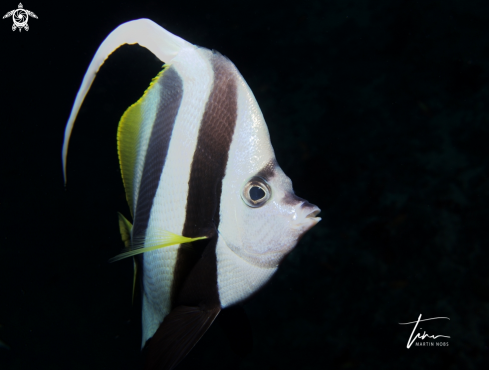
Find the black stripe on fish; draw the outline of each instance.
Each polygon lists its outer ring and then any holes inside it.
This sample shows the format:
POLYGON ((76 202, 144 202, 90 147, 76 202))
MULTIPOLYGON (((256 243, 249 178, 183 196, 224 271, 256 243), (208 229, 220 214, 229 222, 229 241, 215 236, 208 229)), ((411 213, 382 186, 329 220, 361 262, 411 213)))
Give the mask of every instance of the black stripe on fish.
POLYGON ((191 306, 178 306, 169 313, 152 338, 149 339, 145 347, 143 348, 144 370, 171 370, 183 359, 207 330, 213 322, 221 309, 217 307, 203 312, 199 307, 191 306), (175 336, 181 339, 175 341, 175 336))
POLYGON ((147 229, 150 213, 166 159, 170 141, 176 118, 181 103, 183 92, 183 84, 182 80, 174 68, 170 66, 163 74, 159 81, 161 88, 160 98, 146 153, 139 189, 133 227, 133 238, 144 237, 147 229))
POLYGON ((233 136, 237 118, 237 88, 236 73, 232 63, 216 52, 211 58, 214 74, 214 82, 199 129, 197 143, 192 162, 189 183, 189 190, 187 198, 186 217, 182 235, 189 237, 209 235, 210 239, 198 243, 194 242, 191 247, 183 246, 179 250, 174 271, 174 279, 172 287, 172 310, 165 318, 153 337, 148 340, 144 349, 145 370, 170 370, 180 362, 204 334, 220 311, 220 305, 217 281, 216 245, 218 240, 219 213, 223 179, 225 174, 229 151, 233 136), (200 256, 198 250, 204 250, 200 256))
MULTIPOLYGON (((202 119, 198 135, 197 143, 191 166, 186 212, 186 217, 182 233, 185 237, 193 237, 216 234, 219 223, 219 208, 222 186, 230 147, 236 124, 237 114, 237 85, 234 67, 230 61, 219 53, 215 53, 211 59, 214 75, 213 86, 202 119)), ((180 248, 178 253, 174 272, 171 296, 172 300, 172 307, 175 307, 177 297, 187 276, 200 257, 203 247, 207 244, 206 240, 199 243, 194 242, 190 248, 180 248)))
POLYGON ((307 207, 312 205, 304 199, 295 195, 294 193, 288 192, 284 195, 283 200, 284 204, 290 205, 294 206, 302 202, 303 203, 301 207, 307 207))
POLYGON ((274 158, 265 165, 256 175, 266 180, 266 181, 270 181, 275 175, 275 169, 278 165, 278 164, 275 158, 274 158))

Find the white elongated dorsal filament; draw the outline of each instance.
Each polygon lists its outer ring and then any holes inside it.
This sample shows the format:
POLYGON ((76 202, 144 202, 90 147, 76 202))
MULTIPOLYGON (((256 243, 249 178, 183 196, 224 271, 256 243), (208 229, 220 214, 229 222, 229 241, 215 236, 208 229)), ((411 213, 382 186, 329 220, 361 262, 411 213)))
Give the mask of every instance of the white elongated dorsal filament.
POLYGON ((92 60, 85 74, 72 108, 71 113, 66 126, 62 154, 62 160, 65 185, 67 180, 66 166, 69 141, 76 117, 83 102, 99 69, 105 61, 116 49, 125 44, 138 44, 146 48, 150 51, 163 62, 168 64, 176 57, 181 49, 185 47, 193 47, 193 45, 179 37, 169 32, 154 22, 148 19, 139 19, 124 23, 119 26, 109 34, 99 47, 92 60))

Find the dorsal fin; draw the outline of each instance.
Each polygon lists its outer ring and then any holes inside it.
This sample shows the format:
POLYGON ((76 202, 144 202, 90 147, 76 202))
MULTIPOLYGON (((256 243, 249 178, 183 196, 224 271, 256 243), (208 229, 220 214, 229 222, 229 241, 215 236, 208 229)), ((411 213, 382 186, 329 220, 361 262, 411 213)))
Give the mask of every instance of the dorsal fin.
MULTIPOLYGON (((134 217, 135 206, 134 201, 134 189, 136 177, 134 173, 136 165, 138 150, 138 146, 140 139, 141 127, 144 121, 144 104, 148 94, 163 74, 166 66, 164 66, 162 71, 153 79, 150 85, 141 98, 127 109, 121 118, 118 128, 117 137, 118 155, 127 201, 131 212, 131 216, 134 217)), ((151 100, 148 104, 155 104, 151 100)))
POLYGON ((172 34, 149 19, 140 19, 124 23, 111 32, 99 47, 92 60, 86 72, 75 100, 66 126, 62 154, 63 169, 65 184, 67 180, 66 167, 66 162, 69 140, 76 117, 85 97, 88 92, 97 72, 106 59, 117 49, 124 44, 138 44, 146 48, 162 61, 166 63, 170 63, 177 56, 181 49, 188 46, 193 47, 190 43, 172 34))

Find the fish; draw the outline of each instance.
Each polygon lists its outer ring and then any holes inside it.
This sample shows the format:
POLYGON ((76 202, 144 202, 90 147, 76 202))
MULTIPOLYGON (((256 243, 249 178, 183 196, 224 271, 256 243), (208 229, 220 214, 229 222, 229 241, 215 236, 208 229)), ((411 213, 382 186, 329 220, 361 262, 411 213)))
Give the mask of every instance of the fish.
POLYGON ((76 97, 66 126, 62 154, 63 171, 66 186, 67 177, 66 166, 69 140, 77 114, 98 70, 111 53, 124 44, 138 44, 146 48, 165 64, 139 100, 128 108, 120 120, 117 131, 117 145, 121 172, 132 221, 119 214, 119 223, 125 249, 110 261, 133 257, 140 283, 142 307, 142 342, 144 369, 173 369, 189 352, 209 328, 221 310, 243 301, 261 289, 270 279, 304 234, 321 220, 318 207, 295 195, 291 181, 277 163, 266 123, 252 91, 233 63, 219 52, 195 45, 169 32, 149 19, 139 19, 121 24, 99 46, 88 68, 76 97))

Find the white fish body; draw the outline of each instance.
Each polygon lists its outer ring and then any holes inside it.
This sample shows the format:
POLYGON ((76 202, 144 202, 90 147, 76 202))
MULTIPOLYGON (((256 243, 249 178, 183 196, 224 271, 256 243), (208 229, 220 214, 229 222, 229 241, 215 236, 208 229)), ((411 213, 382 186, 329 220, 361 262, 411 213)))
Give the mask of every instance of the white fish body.
POLYGON ((66 164, 67 144, 77 112, 99 67, 111 52, 124 43, 137 42, 147 47, 167 64, 140 100, 127 110, 119 123, 118 139, 119 155, 126 194, 134 220, 131 235, 131 246, 123 256, 138 255, 142 278, 142 345, 145 349, 147 369, 171 369, 186 355, 205 332, 221 309, 243 300, 255 292, 269 280, 282 260, 295 246, 302 235, 319 221, 319 208, 294 195, 291 182, 277 164, 264 119, 252 92, 234 65, 219 53, 195 46, 169 33, 149 20, 143 19, 120 25, 101 45, 88 70, 77 97, 66 129, 63 160, 66 164))

